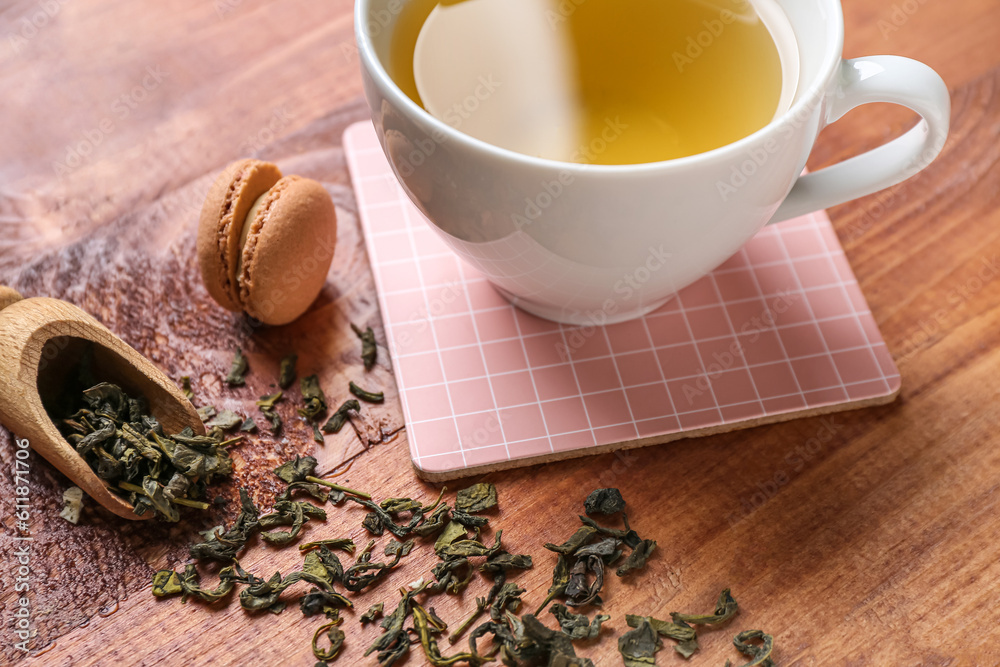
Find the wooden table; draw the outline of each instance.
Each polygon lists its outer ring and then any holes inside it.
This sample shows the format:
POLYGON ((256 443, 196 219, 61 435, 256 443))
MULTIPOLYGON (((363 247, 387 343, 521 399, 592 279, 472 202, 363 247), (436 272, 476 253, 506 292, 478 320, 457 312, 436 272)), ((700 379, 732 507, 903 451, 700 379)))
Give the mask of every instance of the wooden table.
MULTIPOLYGON (((548 587, 553 558, 540 544, 561 541, 574 529, 584 495, 596 486, 619 486, 631 505, 633 528, 659 542, 658 552, 643 575, 607 585, 611 631, 579 650, 600 665, 620 664, 615 645, 626 611, 665 617, 670 610, 709 610, 720 589, 731 585, 743 611, 726 630, 705 633, 694 666, 740 659, 729 643, 737 630, 758 627, 774 634, 778 665, 983 665, 1000 663, 995 589, 1000 585, 1000 411, 995 408, 1000 388, 1000 212, 1000 6, 987 0, 846 0, 847 57, 888 52, 918 58, 940 71, 953 91, 953 133, 941 157, 923 173, 891 191, 836 207, 831 216, 903 378, 902 397, 888 406, 493 475, 503 508, 493 520, 511 551, 534 554, 536 567, 518 578, 532 609, 548 587)), ((0 140, 0 281, 26 294, 65 298, 89 311, 175 378, 192 375, 198 402, 254 413, 253 400, 274 382, 278 357, 294 348, 303 372, 318 372, 334 400, 362 371, 349 321, 372 325, 385 343, 340 142, 346 124, 365 117, 349 1, 231 0, 124 3, 105 0, 9 0, 0 12, 0 87, 4 96, 0 140), (247 154, 278 161, 285 171, 320 178, 330 186, 341 214, 336 267, 319 301, 301 321, 284 328, 256 329, 212 304, 199 280, 192 235, 207 184, 225 163, 247 154), (252 369, 247 388, 228 390, 220 382, 236 344, 248 351, 252 369)), ((120 520, 89 503, 78 527, 57 517, 66 480, 41 458, 30 458, 30 599, 33 631, 27 656, 13 646, 16 558, 12 438, 0 430, 0 499, 3 662, 48 665, 131 664, 313 664, 308 642, 317 623, 292 608, 279 616, 249 617, 234 603, 215 609, 150 596, 152 570, 179 566, 196 532, 225 519, 224 512, 175 527, 120 520)), ((238 449, 236 477, 266 506, 278 488, 269 469, 291 454, 316 451, 325 472, 353 465, 342 478, 384 496, 432 497, 438 491, 413 474, 385 348, 370 383, 386 387, 388 403, 317 448, 285 404, 289 428, 281 440, 259 435, 238 449)), ((809 164, 814 170, 899 134, 913 123, 912 115, 890 107, 865 107, 824 132, 809 164)), ((398 587, 425 574, 435 560, 426 546, 406 560, 385 584, 357 600, 359 610, 380 599, 393 607, 398 587)), ((243 563, 261 574, 298 568, 299 554, 254 543, 243 563)), ((364 539, 359 510, 331 510, 331 519, 309 534, 364 539)), ((357 664, 377 632, 349 615, 343 665, 357 664)), ((479 580, 460 598, 437 598, 437 613, 454 624, 487 585, 479 580)), ((668 648, 658 655, 659 665, 682 664, 668 648)))

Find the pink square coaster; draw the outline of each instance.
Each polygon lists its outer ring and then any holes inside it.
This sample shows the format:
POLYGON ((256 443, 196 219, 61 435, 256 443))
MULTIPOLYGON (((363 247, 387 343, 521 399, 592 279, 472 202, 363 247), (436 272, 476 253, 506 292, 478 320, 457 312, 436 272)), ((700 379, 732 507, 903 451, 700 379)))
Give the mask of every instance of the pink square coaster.
MULTIPOLYGON (((497 469, 724 430, 825 410, 888 402, 899 389, 900 377, 825 213, 820 212, 766 228, 712 274, 686 288, 658 310, 638 320, 605 327, 573 327, 543 320, 511 306, 483 277, 474 264, 454 256, 396 184, 369 123, 357 123, 345 132, 345 146, 404 413, 411 456, 418 473, 431 480, 442 480, 497 469)), ((528 275, 533 265, 524 254, 511 265, 528 275)))

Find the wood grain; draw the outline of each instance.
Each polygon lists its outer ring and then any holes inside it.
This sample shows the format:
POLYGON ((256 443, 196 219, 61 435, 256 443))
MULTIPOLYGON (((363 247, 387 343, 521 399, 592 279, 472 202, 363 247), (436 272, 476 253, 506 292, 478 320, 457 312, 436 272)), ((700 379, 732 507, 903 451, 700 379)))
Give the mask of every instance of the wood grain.
MULTIPOLYGON (((831 210, 835 226, 904 379, 901 398, 894 405, 495 474, 503 509, 493 520, 511 551, 532 553, 537 567, 517 578, 532 608, 548 587, 553 558, 540 545, 569 535, 585 494, 595 486, 619 486, 629 502, 632 526, 660 544, 648 571, 630 581, 611 579, 606 606, 614 632, 580 650, 601 665, 620 664, 615 639, 624 613, 708 609, 721 588, 731 586, 744 611, 729 629, 706 634, 694 666, 738 659, 729 642, 734 631, 757 626, 776 635, 778 665, 935 665, 1000 663, 995 631, 1000 617, 992 592, 1000 585, 997 433, 1000 360, 1000 187, 1000 8, 985 0, 957 0, 951 3, 846 0, 847 56, 890 52, 920 58, 939 70, 953 88, 953 134, 939 160, 905 184, 831 210)), ((256 416, 253 403, 276 379, 278 358, 297 350, 300 374, 319 373, 331 403, 343 398, 349 378, 386 387, 387 400, 317 447, 289 401, 278 407, 288 426, 281 438, 262 433, 239 450, 235 482, 218 489, 230 501, 241 483, 266 507, 279 487, 269 469, 293 453, 315 452, 327 472, 351 462, 343 481, 388 496, 432 497, 438 491, 413 475, 386 349, 366 378, 348 322, 371 325, 385 343, 340 144, 343 127, 366 116, 352 43, 351 2, 234 0, 127 3, 99 0, 65 2, 33 32, 26 28, 46 4, 22 0, 0 8, 0 85, 5 92, 0 155, 0 280, 29 296, 53 296, 78 304, 176 380, 192 375, 197 402, 256 416), (323 181, 339 209, 338 251, 326 288, 304 319, 286 327, 257 328, 211 303, 197 275, 193 233, 202 198, 218 168, 244 154, 277 161, 283 171, 323 181), (252 368, 247 387, 231 390, 221 384, 235 345, 245 348, 252 368)), ((79 527, 57 518, 67 479, 37 456, 31 464, 31 656, 16 650, 11 632, 16 548, 13 473, 0 474, 2 661, 27 665, 313 663, 308 643, 315 626, 293 608, 278 616, 251 619, 235 604, 218 610, 151 597, 148 586, 153 569, 179 566, 195 533, 233 516, 233 507, 181 527, 123 521, 89 502, 79 527)), ((859 110, 824 131, 809 164, 814 169, 883 142, 912 125, 911 115, 877 105, 859 110)), ((357 608, 396 599, 395 588, 426 574, 435 559, 422 547, 374 592, 358 597, 357 608)), ((244 564, 261 573, 298 567, 298 551, 253 543, 244 564)), ((310 537, 351 536, 363 542, 360 510, 333 510, 327 523, 307 529, 310 537)), ((371 664, 360 655, 377 633, 348 614, 347 643, 339 664, 371 664)), ((479 581, 461 598, 435 600, 437 612, 454 624, 487 585, 479 581)), ((0 461, 9 472, 15 459, 10 433, 0 430, 0 461)), ((658 655, 660 665, 682 664, 669 650, 658 655)))

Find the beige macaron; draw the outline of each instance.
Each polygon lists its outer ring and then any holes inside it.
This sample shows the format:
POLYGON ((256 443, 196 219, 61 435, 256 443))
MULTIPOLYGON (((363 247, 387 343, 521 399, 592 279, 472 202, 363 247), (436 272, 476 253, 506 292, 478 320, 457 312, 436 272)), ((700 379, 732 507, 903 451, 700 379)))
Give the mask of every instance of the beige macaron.
POLYGON ((197 251, 204 283, 211 296, 227 310, 243 312, 267 324, 277 325, 289 323, 306 311, 323 287, 334 253, 336 241, 336 212, 329 194, 319 182, 296 176, 284 177, 274 164, 248 158, 229 165, 211 187, 202 210, 197 241, 197 251))

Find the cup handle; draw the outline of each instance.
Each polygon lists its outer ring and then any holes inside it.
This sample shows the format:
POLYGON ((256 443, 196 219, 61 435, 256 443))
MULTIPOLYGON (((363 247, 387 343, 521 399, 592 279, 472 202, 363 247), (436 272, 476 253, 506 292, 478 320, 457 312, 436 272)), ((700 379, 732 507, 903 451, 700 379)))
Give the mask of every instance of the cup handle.
POLYGON ((826 125, 834 122, 855 107, 871 102, 887 102, 903 105, 920 114, 922 120, 905 134, 879 147, 829 167, 799 177, 768 224, 782 221, 861 197, 894 185, 910 177, 929 165, 942 149, 948 134, 950 118, 950 97, 945 83, 935 71, 923 63, 900 56, 871 56, 842 61, 837 87, 827 96, 826 125))

